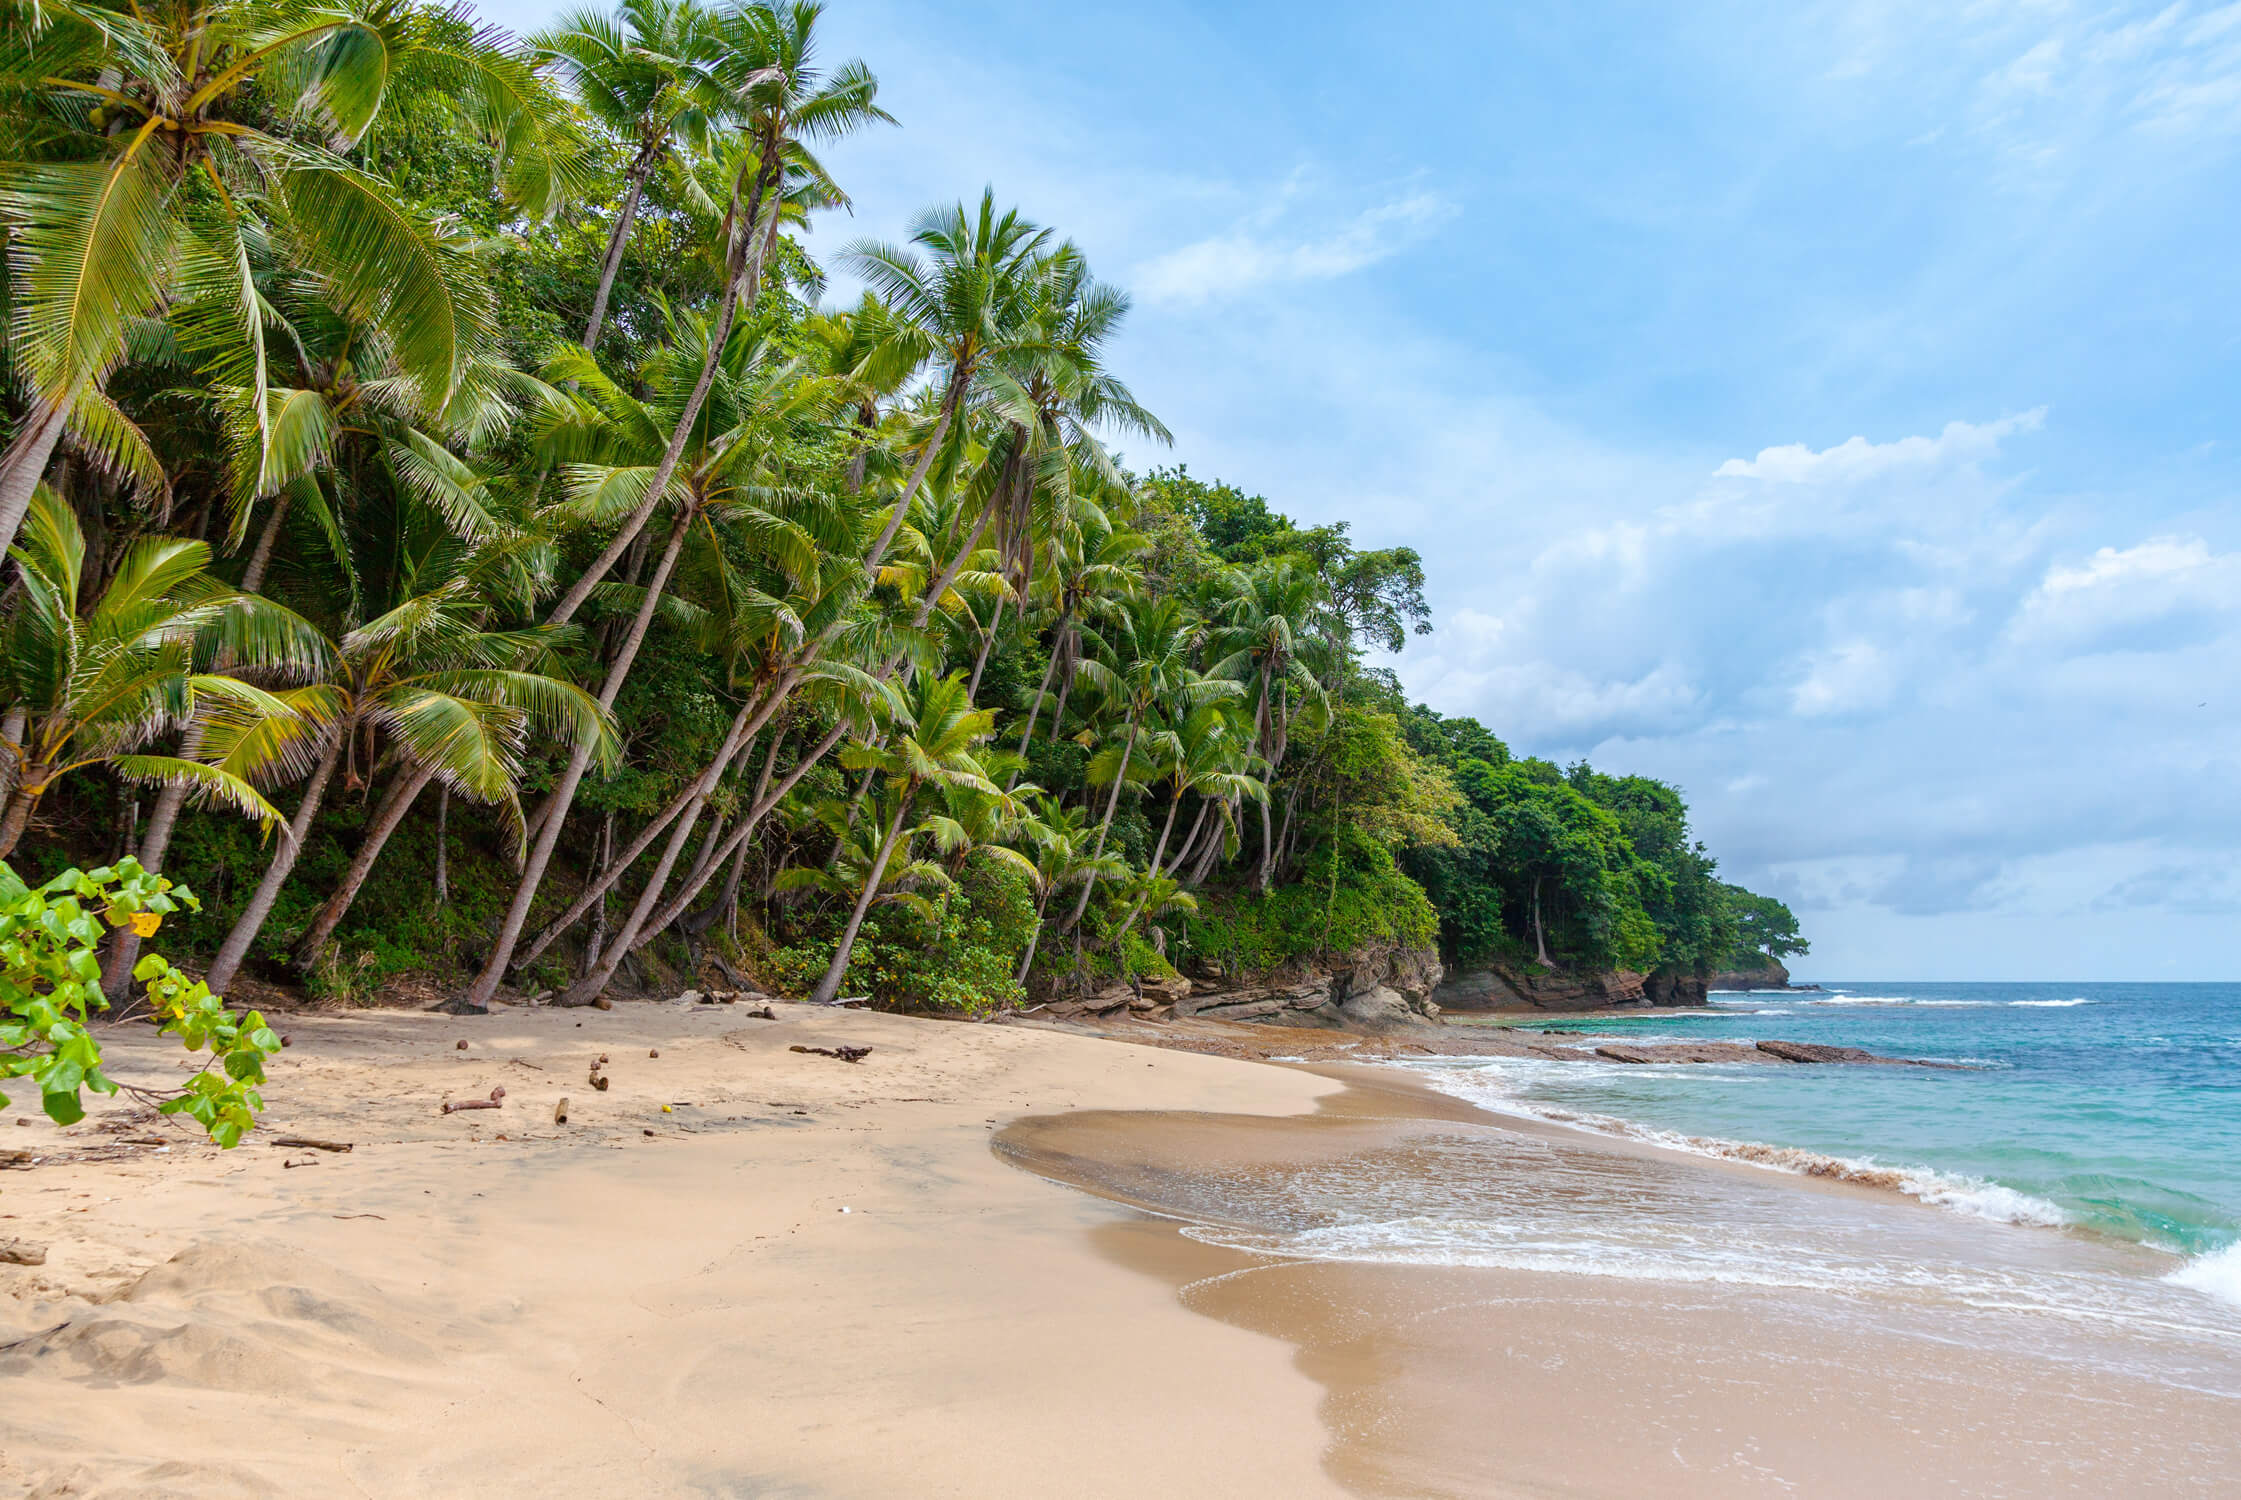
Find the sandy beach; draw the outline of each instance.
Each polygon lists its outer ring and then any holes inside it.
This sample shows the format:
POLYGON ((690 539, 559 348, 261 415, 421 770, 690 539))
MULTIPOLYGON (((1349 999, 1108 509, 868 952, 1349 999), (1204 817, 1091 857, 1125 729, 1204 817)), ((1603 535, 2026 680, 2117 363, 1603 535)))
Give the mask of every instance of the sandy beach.
MULTIPOLYGON (((946 1023, 779 1004, 768 1022, 734 1007, 665 1004, 596 1011, 511 1010, 485 1021, 389 1012, 290 1017, 258 1138, 224 1154, 119 1110, 72 1128, 6 1126, 0 1237, 45 1248, 45 1264, 0 1266, 10 1423, 0 1482, 22 1495, 1294 1496, 2217 1495, 2241 1479, 2241 1356, 2212 1348, 2187 1383, 2128 1368, 2125 1338, 2090 1329, 2043 1348, 1921 1308, 1862 1320, 1795 1289, 1284 1258, 1205 1241, 1204 1225, 1249 1231, 1270 1187, 1358 1162, 1379 1173, 1452 1169, 1459 1142, 1523 1180, 1616 1182, 1651 1206, 1703 1194, 1770 1195, 1771 1212, 1850 1214, 1930 1257, 1960 1226, 1910 1200, 1498 1119, 1362 1067, 1313 1071, 1017 1026, 946 1023), (859 1064, 790 1049, 869 1045, 859 1064), (502 1108, 441 1114, 503 1086, 502 1108), (347 1153, 274 1144, 294 1136, 353 1145, 347 1153)), ((122 1074, 153 1082, 177 1063, 129 1026, 108 1041, 122 1074)))

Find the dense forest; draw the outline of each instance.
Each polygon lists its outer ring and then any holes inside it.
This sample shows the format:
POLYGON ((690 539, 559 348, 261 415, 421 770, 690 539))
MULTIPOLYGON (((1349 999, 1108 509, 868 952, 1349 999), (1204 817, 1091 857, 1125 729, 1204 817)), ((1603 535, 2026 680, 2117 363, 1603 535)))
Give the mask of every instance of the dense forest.
MULTIPOLYGON (((569 1002, 716 973, 798 994, 975 1010, 1207 957, 1253 969, 1373 943, 1437 944, 1451 961, 1698 973, 1804 950, 1787 909, 1719 881, 1672 786, 1519 756, 1482 725, 1408 704, 1389 665, 1430 624, 1419 557, 1336 525, 1301 527, 1259 497, 1165 461, 1166 430, 1106 360, 1130 303, 1068 240, 992 193, 926 208, 896 241, 859 238, 813 258, 802 231, 849 206, 819 154, 851 133, 895 128, 868 67, 818 54, 818 4, 631 0, 517 40, 436 6, 256 0, 9 4, 0 69, 12 146, 0 211, 7 232, 4 666, 1 854, 28 878, 129 857, 194 891, 201 910, 164 937, 218 991, 278 983, 349 1001, 417 992, 479 1010, 502 990, 569 1002), (863 291, 829 301, 828 273, 863 291)), ((104 938, 105 983, 122 991, 144 932, 128 922, 104 938)))

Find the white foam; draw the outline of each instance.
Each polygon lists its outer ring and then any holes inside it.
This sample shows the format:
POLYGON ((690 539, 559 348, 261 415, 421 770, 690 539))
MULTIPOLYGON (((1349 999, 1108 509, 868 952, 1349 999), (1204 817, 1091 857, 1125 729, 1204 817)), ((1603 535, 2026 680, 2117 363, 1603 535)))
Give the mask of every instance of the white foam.
POLYGON ((2201 1256, 2163 1278, 2168 1282, 2196 1290, 2234 1305, 2241 1306, 2241 1242, 2201 1256))
POLYGON ((2054 1008, 2067 1008, 2098 1003, 2091 999, 2083 997, 2066 999, 2032 1000, 2019 1000, 2007 1002, 2010 1006, 2019 1007, 2054 1008))
MULTIPOLYGON (((1608 1116, 1540 1106, 1514 1096, 1499 1088, 1500 1066, 1424 1068, 1403 1064, 1430 1074, 1438 1086, 1486 1107, 1695 1155, 1731 1161, 1790 1174, 1828 1178, 1903 1193, 1931 1206, 1991 1222, 2050 1228, 2070 1224, 2072 1218, 2055 1203, 1982 1179, 1918 1166, 1887 1166, 1868 1159, 1847 1158, 1801 1148, 1686 1134, 1608 1116)), ((1567 1064, 1548 1062, 1543 1068, 1566 1068, 1567 1064)), ((1675 1076, 1689 1076, 1687 1069, 1678 1069, 1675 1076)))

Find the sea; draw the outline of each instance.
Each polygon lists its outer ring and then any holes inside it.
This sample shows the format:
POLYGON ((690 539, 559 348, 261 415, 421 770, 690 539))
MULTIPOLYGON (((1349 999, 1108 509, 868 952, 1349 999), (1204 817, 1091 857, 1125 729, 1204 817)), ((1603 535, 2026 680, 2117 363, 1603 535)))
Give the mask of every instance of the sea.
POLYGON ((1557 1017, 1526 1023, 1586 1052, 1608 1038, 1823 1042, 1961 1067, 1789 1066, 1438 1058, 1400 1064, 1421 1080, 1495 1114, 1536 1123, 1530 1140, 1464 1131, 1411 1145, 1405 1161, 1352 1158, 1229 1186, 1239 1198, 1229 1222, 1190 1230, 1197 1238, 1282 1257, 1532 1270, 1595 1278, 1795 1288, 1908 1309, 1932 1330, 1997 1317, 2003 1344, 2019 1329, 2090 1329, 2101 1352, 2155 1344, 2157 1377, 2237 1396, 2241 1354, 2241 984, 1825 983, 1817 990, 1718 994, 1702 1013, 1557 1017), (1657 1159, 1701 1169, 1645 1171, 1657 1159))

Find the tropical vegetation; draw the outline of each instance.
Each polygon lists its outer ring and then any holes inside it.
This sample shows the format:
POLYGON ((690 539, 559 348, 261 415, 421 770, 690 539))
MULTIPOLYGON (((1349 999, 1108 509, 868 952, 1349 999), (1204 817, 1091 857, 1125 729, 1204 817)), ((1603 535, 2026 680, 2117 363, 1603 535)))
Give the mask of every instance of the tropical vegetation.
MULTIPOLYGON (((1490 731, 1408 704, 1386 662, 1431 625, 1416 553, 1357 545, 1346 523, 1301 527, 1254 494, 1156 462, 1169 434, 1109 364, 1130 303, 1069 240, 991 191, 921 212, 898 242, 859 238, 820 262, 802 231, 849 200, 819 154, 847 135, 892 126, 870 68, 823 56, 816 0, 626 0, 517 40, 446 7, 389 0, 193 0, 150 11, 123 0, 0 0, 0 100, 14 145, 0 187, 8 253, 0 538, 13 562, 0 613, 0 851, 79 904, 117 899, 79 864, 193 884, 207 916, 179 949, 215 990, 282 983, 341 1000, 424 993, 469 1010, 528 995, 568 1004, 700 976, 903 1006, 977 1010, 1200 962, 1265 968, 1368 943, 1439 945, 1451 960, 1709 973, 1734 953, 1802 951, 1787 908, 1719 882, 1673 787, 1515 756, 1490 731)), ((144 969, 133 922, 102 933, 73 918, 117 1000, 144 969)))

